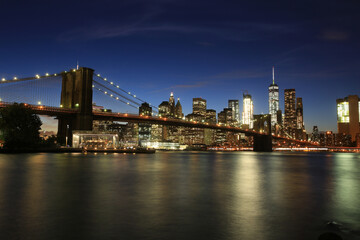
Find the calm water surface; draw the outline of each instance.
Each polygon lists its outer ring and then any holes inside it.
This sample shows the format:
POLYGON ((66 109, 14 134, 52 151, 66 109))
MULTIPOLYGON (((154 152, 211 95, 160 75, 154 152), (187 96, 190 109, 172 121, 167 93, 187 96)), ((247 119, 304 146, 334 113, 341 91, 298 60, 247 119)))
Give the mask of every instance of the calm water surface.
POLYGON ((342 224, 341 233, 345 239, 360 239, 360 155, 349 153, 332 154, 328 153, 259 153, 247 152, 225 153, 193 152, 160 152, 155 154, 96 154, 36 154, 0 155, 0 239, 179 239, 251 239, 315 239, 326 230, 325 223, 332 220, 342 224))

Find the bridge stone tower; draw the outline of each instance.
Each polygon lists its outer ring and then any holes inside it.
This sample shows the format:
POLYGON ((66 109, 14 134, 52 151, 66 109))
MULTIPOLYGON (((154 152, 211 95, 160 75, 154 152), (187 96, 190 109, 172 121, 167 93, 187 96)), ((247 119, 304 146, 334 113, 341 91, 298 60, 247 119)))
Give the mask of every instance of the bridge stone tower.
POLYGON ((272 143, 271 122, 271 115, 269 114, 264 114, 262 115, 254 115, 254 130, 258 132, 264 132, 268 135, 254 135, 254 139, 253 150, 259 152, 272 152, 272 143))
POLYGON ((70 117, 59 117, 58 130, 58 137, 59 143, 63 144, 72 145, 72 130, 87 130, 91 131, 93 123, 92 108, 92 103, 93 91, 92 86, 93 76, 94 70, 89 68, 82 68, 74 71, 62 73, 62 82, 61 99, 60 106, 65 108, 75 109, 79 111, 74 116, 70 117))

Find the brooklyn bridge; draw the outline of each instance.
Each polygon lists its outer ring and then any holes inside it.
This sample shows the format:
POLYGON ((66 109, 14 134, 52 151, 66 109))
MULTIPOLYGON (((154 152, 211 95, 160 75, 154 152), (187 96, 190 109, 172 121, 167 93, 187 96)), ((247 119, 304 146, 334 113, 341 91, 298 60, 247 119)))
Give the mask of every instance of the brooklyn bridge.
POLYGON ((94 92, 101 92, 103 97, 110 98, 120 104, 138 109, 138 102, 146 102, 146 101, 121 87, 95 73, 93 69, 82 67, 81 68, 54 74, 36 75, 34 77, 6 79, 1 79, 0 84, 0 108, 5 107, 15 102, 19 103, 23 103, 37 114, 55 117, 58 121, 58 130, 57 135, 59 143, 64 144, 68 136, 70 145, 73 131, 93 131, 93 121, 114 121, 138 123, 144 123, 192 128, 205 129, 221 130, 234 133, 240 133, 253 137, 253 147, 254 151, 272 151, 273 141, 291 143, 303 146, 318 146, 316 143, 307 141, 297 140, 290 137, 275 135, 271 131, 270 122, 270 117, 261 123, 261 128, 265 131, 257 131, 231 126, 226 126, 218 124, 212 124, 204 122, 188 121, 181 119, 167 118, 159 116, 146 116, 121 112, 105 112, 93 111, 93 100, 94 92), (48 96, 46 101, 37 101, 41 90, 46 91, 51 79, 60 79, 61 83, 60 99, 53 99, 57 96, 48 96), (32 97, 24 97, 30 94, 32 97))

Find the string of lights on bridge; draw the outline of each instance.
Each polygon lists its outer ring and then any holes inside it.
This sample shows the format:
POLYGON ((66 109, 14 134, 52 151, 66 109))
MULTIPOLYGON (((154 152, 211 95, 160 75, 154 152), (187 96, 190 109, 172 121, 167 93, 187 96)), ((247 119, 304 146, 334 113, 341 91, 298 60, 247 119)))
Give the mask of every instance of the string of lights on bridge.
MULTIPOLYGON (((115 85, 114 82, 108 81, 107 78, 101 77, 101 75, 100 74, 96 74, 96 76, 103 80, 103 81, 107 83, 113 87, 120 90, 121 91, 138 100, 142 102, 143 103, 147 102, 143 100, 130 92, 123 89, 118 85, 115 85)), ((150 103, 149 104, 150 106, 158 110, 158 107, 155 106, 150 103)))
MULTIPOLYGON (((129 98, 105 86, 97 81, 93 79, 93 83, 94 82, 104 88, 105 90, 98 88, 96 88, 93 84, 93 88, 105 94, 118 101, 128 105, 137 109, 139 108, 140 104, 129 98), (127 100, 127 101, 122 100, 121 98, 123 98, 127 100), (138 106, 134 106, 133 104, 137 105, 138 106), (113 95, 118 95, 116 96, 113 95)), ((18 82, 29 80, 40 79, 44 78, 61 76, 62 73, 67 73, 68 71, 65 71, 61 73, 56 73, 52 74, 46 73, 43 75, 36 74, 34 77, 19 78, 15 76, 11 79, 2 78, 0 82, 1 85, 1 83, 18 82)), ((118 85, 116 85, 112 82, 108 81, 107 78, 101 77, 101 75, 99 74, 95 74, 93 75, 101 79, 108 84, 116 89, 121 91, 131 97, 143 103, 147 102, 134 94, 131 94, 131 92, 125 90, 118 85)), ((154 108, 158 110, 158 108, 150 103, 149 105, 154 108)), ((77 69, 76 69, 69 70, 76 73, 77 69)), ((153 110, 153 111, 156 115, 159 111, 153 110)), ((41 105, 41 101, 38 101, 38 105, 41 105)), ((1 97, 0 101, 2 101, 1 97)))

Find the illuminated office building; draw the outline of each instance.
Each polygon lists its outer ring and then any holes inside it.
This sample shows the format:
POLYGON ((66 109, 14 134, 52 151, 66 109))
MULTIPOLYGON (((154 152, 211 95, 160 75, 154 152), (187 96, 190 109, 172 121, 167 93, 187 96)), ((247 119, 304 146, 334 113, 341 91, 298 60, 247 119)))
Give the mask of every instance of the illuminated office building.
POLYGON ((357 135, 360 135, 360 125, 359 121, 360 117, 359 115, 360 111, 360 100, 358 96, 356 95, 348 95, 350 96, 343 98, 345 99, 338 99, 336 100, 337 104, 337 117, 338 133, 343 133, 349 135, 351 135, 352 141, 355 142, 357 138, 357 135))
POLYGON ((297 98, 296 103, 296 139, 301 140, 306 140, 306 133, 304 125, 303 116, 303 107, 302 98, 297 98))
POLYGON ((206 100, 202 98, 193 98, 193 114, 198 114, 204 117, 205 119, 206 111, 206 100))
POLYGON ((250 94, 243 94, 243 107, 242 118, 242 122, 243 128, 247 128, 252 129, 253 127, 253 103, 252 98, 250 94))
POLYGON ((271 114, 271 125, 274 126, 278 121, 277 113, 279 109, 279 88, 277 84, 275 84, 274 77, 274 66, 273 68, 273 79, 272 83, 269 87, 269 114, 271 114))
POLYGON ((178 98, 177 101, 175 108, 175 118, 181 119, 185 116, 184 115, 182 111, 182 106, 180 102, 180 98, 178 98))
POLYGON ((296 106, 295 89, 285 89, 284 92, 285 102, 284 100, 285 105, 285 109, 284 126, 285 130, 290 136, 295 137, 296 121, 297 120, 296 115, 296 106))
MULTIPOLYGON (((209 146, 214 144, 216 139, 215 136, 216 138, 215 132, 216 134, 216 130, 212 129, 210 129, 206 128, 205 130, 204 128, 204 143, 209 146)), ((205 122, 211 124, 216 124, 216 111, 212 109, 207 109, 206 112, 206 117, 205 122)))
MULTIPOLYGON (((151 137, 151 128, 152 130, 151 124, 147 123, 138 123, 139 139, 140 146, 143 141, 150 141, 151 137)), ((139 115, 142 116, 151 116, 152 114, 152 107, 147 103, 145 102, 141 104, 141 105, 139 108, 139 115)))
POLYGON ((238 126, 240 125, 240 121, 239 104, 239 100, 228 100, 228 108, 231 108, 232 110, 232 118, 235 125, 238 126))
POLYGON ((170 116, 168 117, 174 117, 175 115, 175 101, 174 97, 173 92, 171 92, 169 100, 169 114, 170 116))

